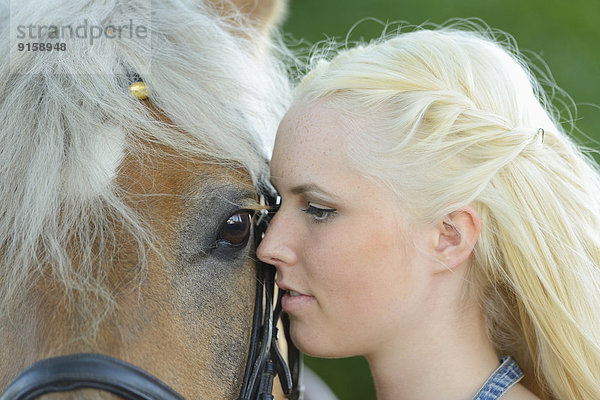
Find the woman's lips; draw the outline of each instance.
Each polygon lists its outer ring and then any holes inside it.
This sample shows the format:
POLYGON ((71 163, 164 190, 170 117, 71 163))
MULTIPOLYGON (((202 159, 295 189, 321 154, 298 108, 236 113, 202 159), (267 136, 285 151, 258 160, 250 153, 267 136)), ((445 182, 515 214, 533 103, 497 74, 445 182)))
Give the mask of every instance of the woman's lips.
POLYGON ((313 296, 306 295, 292 290, 286 290, 281 300, 281 304, 282 308, 285 312, 290 313, 297 312, 306 307, 316 300, 313 296))

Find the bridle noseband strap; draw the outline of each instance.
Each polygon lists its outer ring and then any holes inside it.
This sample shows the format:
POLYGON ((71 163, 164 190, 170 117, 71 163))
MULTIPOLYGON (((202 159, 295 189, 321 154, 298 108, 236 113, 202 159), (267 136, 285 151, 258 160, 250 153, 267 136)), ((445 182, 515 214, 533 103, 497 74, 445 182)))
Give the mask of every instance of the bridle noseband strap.
POLYGON ((98 354, 75 354, 45 359, 35 363, 20 374, 0 397, 0 400, 33 400, 44 394, 69 391, 87 388, 103 390, 131 400, 184 400, 184 398, 164 383, 145 371, 126 362, 109 356, 98 354))

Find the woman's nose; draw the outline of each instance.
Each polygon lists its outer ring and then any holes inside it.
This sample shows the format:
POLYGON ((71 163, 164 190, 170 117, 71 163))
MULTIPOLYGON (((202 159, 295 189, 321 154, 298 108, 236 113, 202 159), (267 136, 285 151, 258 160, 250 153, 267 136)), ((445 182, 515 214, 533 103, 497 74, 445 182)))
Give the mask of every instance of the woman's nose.
POLYGON ((295 264, 297 260, 296 254, 292 246, 292 237, 293 226, 286 222, 281 209, 272 219, 259 246, 256 251, 257 258, 266 263, 271 264, 278 268, 287 265, 289 266, 295 264))

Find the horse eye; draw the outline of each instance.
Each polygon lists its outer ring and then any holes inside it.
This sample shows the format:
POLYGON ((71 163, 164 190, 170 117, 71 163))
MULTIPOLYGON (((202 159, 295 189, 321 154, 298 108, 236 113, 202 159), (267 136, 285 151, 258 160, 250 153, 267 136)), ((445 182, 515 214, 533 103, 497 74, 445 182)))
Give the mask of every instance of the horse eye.
POLYGON ((230 216, 222 227, 218 234, 217 240, 217 244, 224 244, 232 246, 242 246, 247 242, 251 231, 251 214, 247 211, 239 211, 230 216))

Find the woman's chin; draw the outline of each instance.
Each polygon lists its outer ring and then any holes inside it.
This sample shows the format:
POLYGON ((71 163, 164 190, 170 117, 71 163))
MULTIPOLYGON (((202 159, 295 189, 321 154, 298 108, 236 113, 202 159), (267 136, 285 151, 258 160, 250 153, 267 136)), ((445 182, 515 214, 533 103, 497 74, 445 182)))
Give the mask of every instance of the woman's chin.
POLYGON ((311 330, 310 326, 302 326, 302 322, 295 322, 292 320, 290 328, 290 332, 291 338, 296 347, 302 352, 307 355, 317 357, 322 357, 325 352, 323 347, 322 340, 314 329, 311 330))
POLYGON ((309 327, 305 330, 299 327, 292 322, 290 332, 292 340, 296 347, 303 353, 309 356, 323 358, 338 358, 351 356, 355 354, 346 354, 341 351, 340 338, 333 337, 331 338, 322 336, 309 327))

